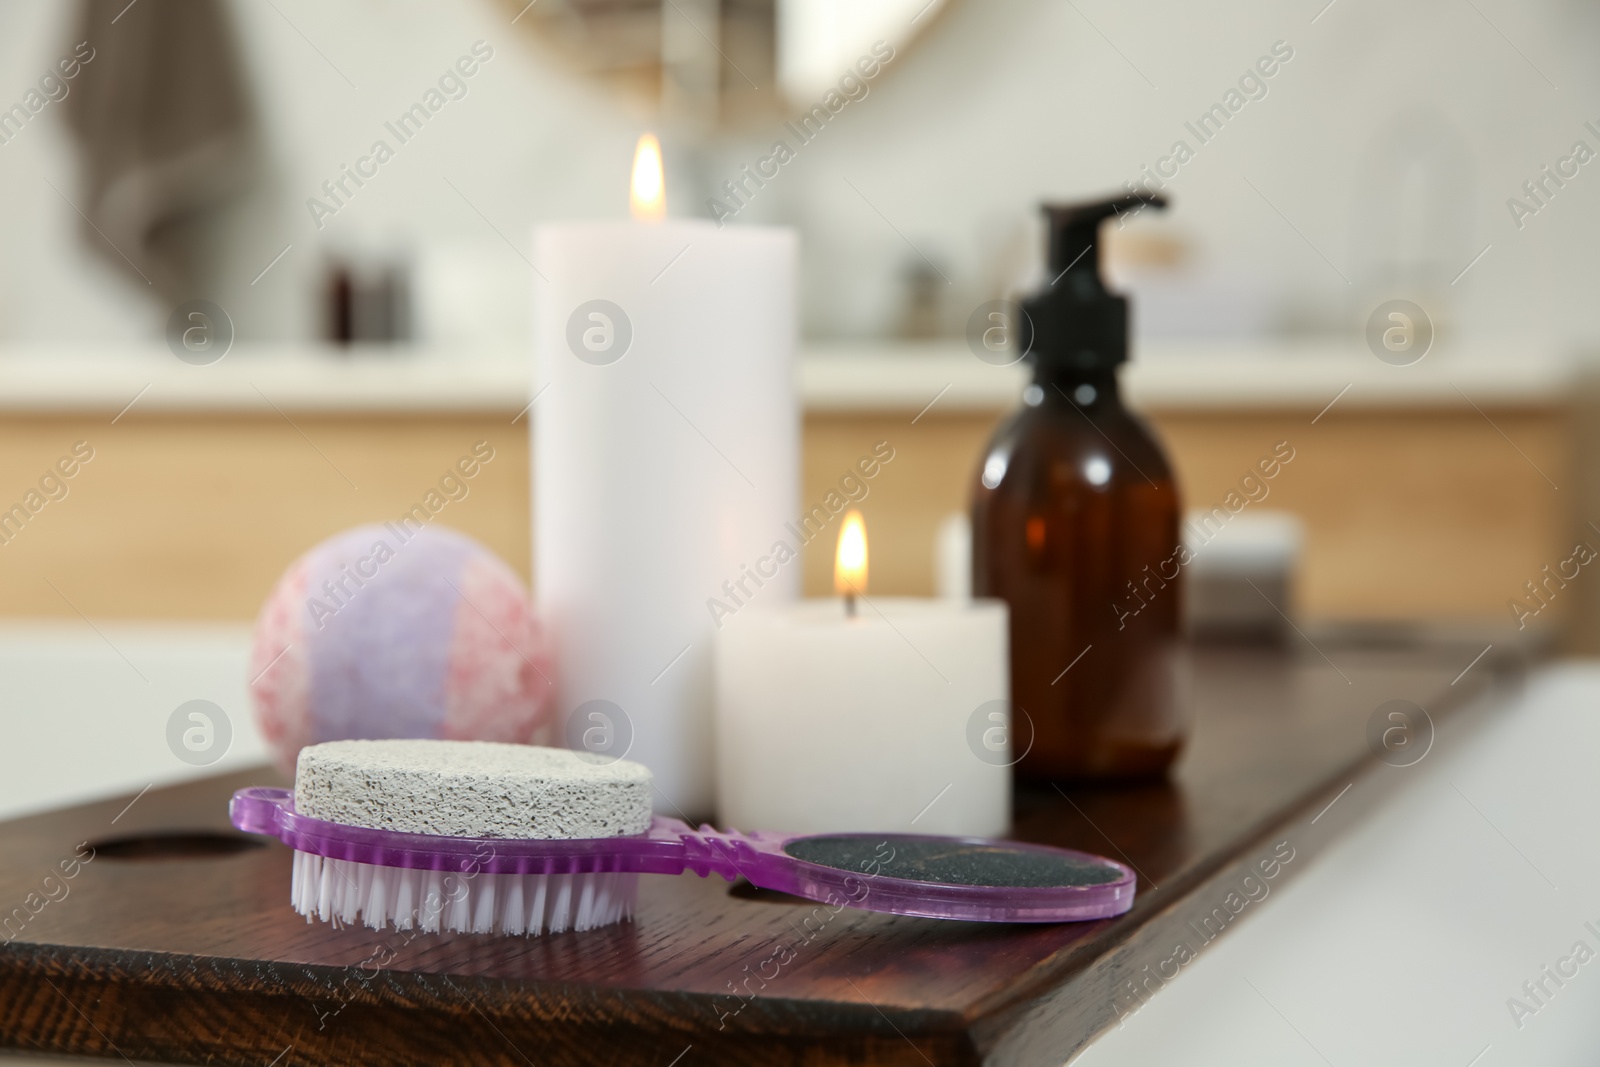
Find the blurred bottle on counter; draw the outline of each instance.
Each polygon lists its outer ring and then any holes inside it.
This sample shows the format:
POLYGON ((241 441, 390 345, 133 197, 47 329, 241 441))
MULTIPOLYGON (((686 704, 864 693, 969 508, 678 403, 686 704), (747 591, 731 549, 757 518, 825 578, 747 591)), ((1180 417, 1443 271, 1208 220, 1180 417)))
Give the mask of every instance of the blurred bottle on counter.
POLYGON ((323 291, 324 339, 337 345, 366 344, 400 344, 413 339, 409 261, 397 253, 343 252, 326 260, 323 291))
POLYGON ((972 495, 973 595, 1005 599, 1010 609, 1012 741, 1019 751, 1032 742, 1016 768, 1024 779, 1117 780, 1155 777, 1165 772, 1183 747, 1187 725, 1182 705, 1180 500, 1172 470, 1154 433, 1120 402, 1117 371, 1128 355, 1128 303, 1106 288, 1100 274, 1099 228, 1102 220, 1166 205, 1160 197, 1130 198, 1045 208, 1049 221, 1048 286, 1021 303, 1014 334, 1034 372, 1021 409, 998 429, 983 456, 972 495))
POLYGON ((899 336, 908 340, 928 340, 938 338, 943 334, 944 298, 949 283, 931 262, 918 258, 907 264, 903 273, 904 297, 898 330, 899 336))

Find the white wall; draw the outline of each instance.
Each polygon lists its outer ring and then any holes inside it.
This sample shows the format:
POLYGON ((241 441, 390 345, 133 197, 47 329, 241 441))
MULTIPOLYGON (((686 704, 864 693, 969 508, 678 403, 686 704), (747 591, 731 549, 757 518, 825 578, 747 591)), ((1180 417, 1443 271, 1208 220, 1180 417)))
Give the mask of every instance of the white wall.
MULTIPOLYGON (((258 100, 269 159, 247 210, 236 222, 236 253, 212 295, 231 313, 241 337, 280 339, 310 336, 316 329, 313 307, 324 249, 395 245, 415 250, 464 247, 521 293, 533 273, 481 214, 526 254, 530 227, 537 218, 612 214, 625 208, 627 166, 640 124, 595 90, 568 78, 534 56, 499 5, 352 2, 326 6, 305 0, 275 0, 275 4, 230 4, 258 100), (419 99, 444 70, 481 38, 496 50, 459 101, 452 101, 319 231, 304 201, 379 138, 398 143, 382 126, 419 99), (249 283, 287 243, 294 248, 254 287, 249 283)), ((0 339, 118 340, 158 336, 166 313, 145 306, 137 289, 82 250, 76 216, 43 179, 74 195, 74 163, 60 117, 48 108, 11 143, 0 147, 0 200, 6 204, 0 271, 0 339)), ((67 41, 66 6, 11 2, 0 11, 0 101, 20 96, 67 41)))
POLYGON ((1184 135, 1183 120, 1195 118, 1279 38, 1294 46, 1295 57, 1170 184, 1176 208, 1162 225, 1187 238, 1209 286, 1266 294, 1273 321, 1302 329, 1341 328, 1362 320, 1386 288, 1371 263, 1381 258, 1440 258, 1438 315, 1469 333, 1594 338, 1592 243, 1600 215, 1600 166, 1591 165, 1518 233, 1504 200, 1581 136, 1600 151, 1600 139, 1582 129, 1584 119, 1600 120, 1595 67, 1596 9, 1564 0, 1474 2, 1561 90, 1555 90, 1468 4, 1430 0, 1400 4, 1340 0, 1311 24, 1325 0, 1197 5, 1170 0, 1127 5, 1104 0, 973 0, 953 5, 920 46, 903 54, 866 100, 851 106, 749 213, 798 219, 806 230, 808 320, 819 333, 879 330, 895 298, 893 269, 917 255, 846 183, 847 178, 950 278, 955 323, 983 297, 987 265, 1040 199, 1080 197, 1115 188, 1184 135), (1428 186, 1387 170, 1397 144, 1431 163, 1428 186), (1448 283, 1487 243, 1493 249, 1453 289, 1448 283), (1428 218, 1431 187, 1450 208, 1442 218, 1428 218), (1304 239, 1250 188, 1247 178, 1304 234, 1304 239), (1351 280, 1347 285, 1306 239, 1351 280))
MULTIPOLYGON (((1289 41, 1296 56, 1170 184, 1177 208, 1156 226, 1191 250, 1188 268, 1136 274, 1149 327, 1158 332, 1348 329, 1389 294, 1421 298, 1452 336, 1506 335, 1567 345, 1597 334, 1589 308, 1600 167, 1591 164, 1519 233, 1504 206, 1521 184, 1568 149, 1600 111, 1593 57, 1600 35, 1593 7, 1568 0, 1381 3, 1338 0, 1314 22, 1323 1, 1194 5, 1162 0, 1131 6, 1104 0, 963 0, 930 19, 929 31, 766 188, 738 221, 796 221, 805 232, 805 325, 819 337, 889 333, 900 315, 903 269, 925 252, 950 279, 943 313, 950 329, 1027 263, 1036 202, 1110 190, 1164 153, 1183 128, 1277 40, 1289 41), (1448 281, 1488 244, 1492 250, 1453 288, 1448 281), (1400 263, 1411 284, 1395 285, 1385 264, 1400 263)), ((537 219, 621 214, 633 137, 653 120, 556 69, 509 25, 512 9, 489 0, 457 5, 279 2, 233 6, 262 111, 271 161, 247 210, 231 225, 236 251, 212 294, 231 312, 243 338, 308 337, 323 247, 407 245, 432 262, 474 262, 485 286, 516 295, 532 274, 505 240, 524 250, 537 219), (463 101, 452 102, 319 233, 303 204, 480 37, 497 49, 463 101), (294 249, 253 288, 248 282, 289 242, 294 249)), ((156 336, 166 315, 81 246, 76 218, 43 179, 73 196, 74 171, 57 115, 46 112, 1 152, 0 339, 105 341, 156 336)), ((16 1, 0 6, 0 102, 19 96, 66 43, 63 7, 16 1)), ((785 132, 771 123, 726 135, 695 158, 666 140, 677 213, 704 213, 703 195, 785 132)), ((509 309, 500 333, 524 338, 521 308, 509 309)))

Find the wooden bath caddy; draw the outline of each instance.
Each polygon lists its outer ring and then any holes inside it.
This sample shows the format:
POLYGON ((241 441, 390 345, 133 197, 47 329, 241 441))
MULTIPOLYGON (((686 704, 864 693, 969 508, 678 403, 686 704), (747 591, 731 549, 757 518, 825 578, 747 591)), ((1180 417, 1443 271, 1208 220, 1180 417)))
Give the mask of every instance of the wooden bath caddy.
MULTIPOLYGON (((1131 864, 1141 875, 1134 909, 1117 919, 1069 925, 1005 926, 838 911, 693 876, 644 878, 635 920, 597 931, 528 938, 396 933, 308 924, 289 908, 290 852, 280 844, 235 834, 227 822, 228 796, 244 784, 287 784, 266 769, 160 789, 26 818, 0 825, 0 917, 12 916, 0 948, 0 1047, 131 1059, 281 1067, 329 1063, 646 1064, 662 1067, 763 1064, 1060 1064, 1158 987, 1179 942, 1198 952, 1236 912, 1228 895, 1287 847, 1295 858, 1272 869, 1274 886, 1306 869, 1313 855, 1412 771, 1380 762, 1367 742, 1367 720, 1382 702, 1404 698, 1425 707, 1436 722, 1508 667, 1489 656, 1451 685, 1477 649, 1456 643, 1370 650, 1319 642, 1338 668, 1315 653, 1220 647, 1194 653, 1194 734, 1170 783, 1127 788, 1033 787, 1017 793, 1015 837, 1103 854, 1131 864), (86 841, 96 852, 68 881, 59 872, 86 841)), ((1243 920, 1267 903, 1238 908, 1243 920)))

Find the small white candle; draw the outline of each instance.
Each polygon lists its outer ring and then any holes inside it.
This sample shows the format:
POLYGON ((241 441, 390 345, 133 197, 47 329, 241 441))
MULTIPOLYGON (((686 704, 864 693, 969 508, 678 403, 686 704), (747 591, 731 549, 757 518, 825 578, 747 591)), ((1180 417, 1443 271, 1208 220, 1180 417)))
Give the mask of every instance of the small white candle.
MULTIPOLYGON (((770 547, 798 499, 798 409, 793 380, 796 238, 787 228, 717 227, 709 221, 665 219, 659 146, 648 136, 639 143, 632 184, 634 221, 550 224, 535 232, 536 375, 533 407, 535 592, 556 644, 557 741, 610 758, 628 757, 652 768, 659 812, 701 819, 713 811, 710 704, 713 615, 706 604, 770 547)), ((798 567, 766 581, 764 601, 790 601, 797 593, 798 567)))
POLYGON ((1007 612, 1001 601, 954 602, 865 596, 866 544, 854 512, 841 527, 839 556, 846 565, 859 549, 859 571, 836 567, 836 583, 844 597, 775 607, 754 605, 725 620, 716 637, 716 707, 718 822, 738 829, 801 832, 889 831, 984 836, 1002 835, 1009 829, 1011 781, 1007 707, 1007 612))

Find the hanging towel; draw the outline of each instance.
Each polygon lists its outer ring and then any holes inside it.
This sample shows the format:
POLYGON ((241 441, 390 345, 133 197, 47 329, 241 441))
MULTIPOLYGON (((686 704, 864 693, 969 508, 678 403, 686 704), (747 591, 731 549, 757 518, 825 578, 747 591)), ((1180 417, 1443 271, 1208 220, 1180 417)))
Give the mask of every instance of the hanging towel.
POLYGON ((89 246, 141 286, 149 283, 169 306, 207 294, 213 256, 220 239, 217 215, 247 187, 257 160, 254 123, 228 15, 217 0, 85 0, 81 0, 73 42, 87 41, 96 54, 63 104, 81 168, 76 204, 88 223, 82 230, 89 246))

